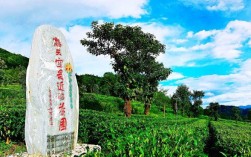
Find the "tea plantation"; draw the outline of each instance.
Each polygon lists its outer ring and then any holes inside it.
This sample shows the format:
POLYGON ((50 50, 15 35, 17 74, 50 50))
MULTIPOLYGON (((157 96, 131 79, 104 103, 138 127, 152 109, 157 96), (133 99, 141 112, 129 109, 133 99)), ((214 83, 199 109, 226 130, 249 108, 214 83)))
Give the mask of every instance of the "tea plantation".
MULTIPOLYGON (((102 153, 98 152, 90 153, 89 156, 143 156, 147 157, 158 156, 231 156, 251 156, 251 128, 250 123, 244 122, 226 120, 212 121, 207 117, 193 118, 187 118, 173 115, 169 107, 164 118, 162 112, 157 108, 153 108, 153 113, 149 116, 140 115, 143 111, 143 105, 139 102, 133 102, 134 110, 134 115, 130 118, 124 117, 121 108, 123 101, 118 98, 94 94, 84 94, 87 99, 81 98, 79 124, 79 142, 102 145, 102 153), (95 103, 96 107, 99 111, 92 110, 90 103, 95 103), (89 108, 88 110, 83 108, 89 108)), ((24 94, 20 94, 20 86, 6 86, 0 88, 0 152, 0 156, 6 156, 14 153, 26 151, 24 140, 25 104, 24 94)))

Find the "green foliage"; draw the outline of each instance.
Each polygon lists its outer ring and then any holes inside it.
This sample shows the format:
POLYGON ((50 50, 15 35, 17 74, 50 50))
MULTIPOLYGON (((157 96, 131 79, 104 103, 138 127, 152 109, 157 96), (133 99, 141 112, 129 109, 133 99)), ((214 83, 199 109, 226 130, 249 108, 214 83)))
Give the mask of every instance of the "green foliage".
POLYGON ((143 95, 142 97, 146 103, 150 103, 152 98, 155 91, 157 91, 158 81, 163 80, 167 78, 171 71, 170 69, 164 68, 163 64, 156 61, 156 57, 161 53, 165 53, 165 45, 161 44, 152 34, 143 32, 140 27, 136 26, 131 26, 115 25, 111 23, 98 24, 98 22, 92 22, 92 31, 87 33, 87 38, 82 40, 81 41, 82 45, 87 46, 87 51, 96 56, 101 55, 109 55, 111 59, 113 59, 112 65, 114 70, 118 75, 121 87, 120 88, 120 94, 123 99, 129 103, 125 103, 125 114, 129 117, 131 113, 130 100, 134 98, 138 95, 143 95))
MULTIPOLYGON (((104 112, 100 112, 92 110, 86 110, 80 109, 79 120, 79 140, 82 142, 102 145, 102 153, 91 153, 88 155, 95 154, 99 156, 167 156, 207 156, 203 150, 205 146, 208 135, 207 119, 187 118, 177 117, 179 118, 169 117, 165 118, 139 115, 135 115, 128 119, 120 114, 111 114, 104 112)), ((216 138, 215 145, 219 151, 229 156, 250 156, 251 136, 251 127, 248 123, 240 122, 236 123, 233 121, 225 120, 221 120, 216 122, 211 122, 211 126, 215 131, 216 138)), ((1 145, 0 154, 6 152, 6 150, 13 146, 4 144, 8 138, 13 142, 19 141, 23 142, 24 138, 24 129, 25 107, 2 107, 0 109, 0 138, 2 142, 1 145)), ((26 148, 20 147, 24 150, 26 148)))
POLYGON ((202 119, 179 119, 176 121, 171 119, 169 120, 165 118, 143 117, 131 117, 130 119, 113 115, 98 112, 81 110, 80 113, 80 118, 79 139, 85 142, 99 144, 102 148, 102 152, 104 156, 164 156, 168 154, 170 156, 191 156, 195 155, 202 156, 207 156, 202 152, 205 145, 204 141, 208 137, 207 121, 202 119))
POLYGON ((166 93, 167 92, 163 91, 159 90, 161 91, 155 92, 153 99, 153 102, 152 103, 156 105, 159 109, 163 110, 165 109, 166 111, 166 108, 170 108, 171 106, 171 100, 167 95, 166 97, 166 93))
POLYGON ((203 114, 203 110, 201 106, 203 102, 202 101, 202 97, 204 97, 204 93, 205 92, 201 91, 194 90, 191 95, 193 100, 193 103, 191 107, 191 110, 194 117, 197 117, 203 114))
POLYGON ((0 139, 6 141, 13 141, 11 140, 18 141, 23 141, 24 139, 24 132, 25 114, 25 107, 23 106, 8 106, 6 107, 0 106, 0 139))
POLYGON ((11 142, 11 143, 7 145, 5 142, 1 141, 0 142, 0 156, 3 157, 9 156, 17 153, 21 153, 26 151, 26 147, 24 143, 11 142))
POLYGON ((99 93, 99 85, 101 78, 97 76, 87 74, 85 75, 76 75, 80 90, 80 93, 86 92, 91 93, 99 93))
POLYGON ((25 106, 26 103, 25 94, 21 89, 21 86, 17 84, 18 85, 10 85, 4 86, 0 86, 0 107, 3 106, 25 106))
POLYGON ((213 121, 212 123, 212 127, 215 132, 216 137, 215 146, 220 150, 218 151, 222 152, 228 156, 236 156, 234 155, 241 156, 251 156, 251 126, 247 123, 243 122, 239 122, 237 123, 233 121, 227 120, 222 120, 218 121, 213 121))
POLYGON ((17 68, 21 66, 22 67, 26 68, 28 65, 29 58, 28 60, 28 58, 23 56, 19 54, 14 54, 7 51, 1 48, 0 49, 0 56, 1 60, 3 60, 4 61, 6 66, 9 68, 17 68))
POLYGON ((251 123, 251 109, 249 109, 248 112, 248 119, 251 123))
MULTIPOLYGON (((80 108, 83 109, 89 109, 93 110, 102 111, 110 113, 122 113, 124 105, 124 100, 120 98, 116 97, 103 95, 92 93, 85 93, 81 95, 80 96, 80 108)), ((144 112, 144 105, 142 102, 136 101, 132 101, 132 113, 135 114, 143 114, 144 112)), ((154 105, 152 106, 153 114, 159 114, 160 112, 159 108, 156 106, 154 105)))
POLYGON ((119 83, 119 79, 117 75, 110 72, 105 72, 107 73, 104 73, 103 77, 96 76, 87 74, 83 75, 76 75, 77 80, 79 87, 80 94, 87 93, 93 93, 106 95, 111 96, 121 97, 120 94, 120 88, 121 84, 119 83))
POLYGON ((232 109, 232 115, 233 119, 237 121, 237 120, 241 120, 240 112, 241 114, 241 112, 239 108, 234 106, 232 109))
POLYGON ((0 75, 1 73, 0 80, 0 85, 4 85, 13 84, 21 83, 25 88, 25 83, 26 69, 20 66, 20 67, 15 68, 11 69, 0 69, 0 75))
POLYGON ((109 96, 102 95, 91 93, 84 93, 84 94, 80 96, 80 108, 85 109, 89 109, 101 111, 109 112, 113 113, 120 112, 123 110, 124 101, 120 98, 109 96))
POLYGON ((191 115, 190 112, 191 104, 190 100, 191 92, 189 91, 189 87, 185 86, 187 85, 182 84, 177 87, 176 91, 173 96, 172 99, 172 101, 173 107, 176 102, 177 102, 178 110, 180 110, 183 116, 185 115, 189 116, 191 115))
POLYGON ((215 121, 217 121, 219 117, 219 108, 220 106, 218 102, 211 102, 209 105, 209 113, 211 117, 214 117, 215 121))
POLYGON ((8 67, 7 66, 4 60, 1 59, 1 56, 0 58, 0 69, 4 69, 8 67))

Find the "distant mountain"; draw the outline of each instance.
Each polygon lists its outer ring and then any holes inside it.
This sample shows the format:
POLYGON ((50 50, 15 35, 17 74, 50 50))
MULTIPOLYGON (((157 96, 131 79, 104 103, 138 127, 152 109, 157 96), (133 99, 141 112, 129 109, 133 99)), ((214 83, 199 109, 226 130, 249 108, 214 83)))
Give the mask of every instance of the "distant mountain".
MULTIPOLYGON (((236 106, 232 106, 220 105, 219 112, 221 118, 230 119, 232 118, 232 108, 236 106)), ((237 106, 241 109, 240 110, 241 117, 245 119, 247 117, 248 111, 250 108, 251 110, 251 105, 246 105, 248 106, 237 106)))
POLYGON ((27 68, 29 60, 28 58, 19 54, 15 54, 8 51, 4 49, 0 48, 0 59, 3 60, 4 60, 5 64, 6 64, 8 69, 12 68, 16 68, 20 66, 25 67, 23 68, 27 68))
POLYGON ((240 109, 251 109, 251 105, 247 105, 245 106, 239 106, 240 109))

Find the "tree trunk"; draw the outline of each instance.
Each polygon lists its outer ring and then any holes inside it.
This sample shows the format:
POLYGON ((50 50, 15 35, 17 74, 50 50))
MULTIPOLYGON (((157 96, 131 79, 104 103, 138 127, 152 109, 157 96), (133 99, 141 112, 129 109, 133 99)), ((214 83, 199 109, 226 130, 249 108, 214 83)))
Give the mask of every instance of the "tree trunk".
POLYGON ((149 115, 150 111, 150 106, 152 106, 148 103, 145 103, 145 107, 144 112, 145 115, 149 115))
POLYGON ((127 99, 123 100, 125 101, 124 106, 124 112, 126 117, 130 117, 132 112, 132 109, 130 99, 125 98, 127 99))

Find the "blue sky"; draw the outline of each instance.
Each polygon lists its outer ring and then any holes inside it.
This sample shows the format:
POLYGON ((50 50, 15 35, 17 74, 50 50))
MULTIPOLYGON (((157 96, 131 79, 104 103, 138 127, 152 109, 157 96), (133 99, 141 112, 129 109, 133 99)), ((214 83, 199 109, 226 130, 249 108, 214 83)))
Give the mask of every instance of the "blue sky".
POLYGON ((17 1, 19 0, 6 1, 0 0, 0 47, 10 51, 24 55, 29 58, 33 34, 35 30, 39 25, 46 24, 50 24, 59 28, 64 34, 73 57, 75 66, 77 73, 82 74, 88 73, 102 76, 104 72, 113 71, 111 67, 109 57, 103 56, 98 57, 90 55, 80 43, 81 38, 86 37, 85 33, 90 30, 90 25, 92 21, 120 23, 126 25, 140 25, 144 31, 154 34, 159 41, 166 45, 166 53, 158 57, 158 61, 163 62, 165 66, 170 68, 174 71, 167 80, 160 82, 160 88, 167 89, 169 95, 173 94, 179 84, 186 84, 192 90, 203 90, 206 96, 203 98, 204 106, 211 102, 218 102, 221 104, 238 106, 251 104, 251 9, 251 0, 171 0, 94 0, 79 0, 71 1, 63 0, 59 1, 43 0, 27 0, 17 1))

